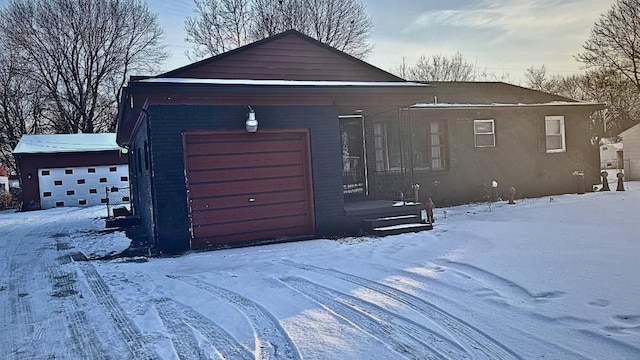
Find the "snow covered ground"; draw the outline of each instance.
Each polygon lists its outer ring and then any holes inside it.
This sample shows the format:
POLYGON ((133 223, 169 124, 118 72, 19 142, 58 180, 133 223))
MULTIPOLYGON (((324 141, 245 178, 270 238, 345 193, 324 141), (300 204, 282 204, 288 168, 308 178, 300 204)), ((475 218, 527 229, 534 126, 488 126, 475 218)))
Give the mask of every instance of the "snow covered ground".
POLYGON ((92 258, 124 250, 129 242, 122 232, 108 233, 103 230, 105 208, 60 208, 28 213, 0 212, 0 359, 301 359, 640 359, 640 183, 626 183, 627 191, 558 196, 519 201, 515 206, 497 202, 490 208, 484 204, 436 209, 436 227, 431 231, 380 238, 326 239, 220 251, 191 253, 180 257, 102 261, 82 261, 79 251, 92 258))

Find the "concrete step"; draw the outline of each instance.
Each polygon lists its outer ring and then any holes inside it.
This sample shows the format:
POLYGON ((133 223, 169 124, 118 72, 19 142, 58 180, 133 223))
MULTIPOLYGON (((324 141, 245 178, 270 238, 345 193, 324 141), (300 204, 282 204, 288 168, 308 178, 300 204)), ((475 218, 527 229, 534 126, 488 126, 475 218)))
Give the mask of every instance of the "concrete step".
POLYGON ((429 223, 415 222, 416 223, 411 223, 395 225, 379 227, 373 228, 370 233, 376 236, 381 236, 396 235, 404 233, 417 232, 433 229, 433 224, 429 223))
POLYGON ((406 224, 418 223, 421 222, 420 216, 415 214, 406 214, 404 215, 390 216, 374 218, 375 219, 366 219, 365 222, 367 224, 366 229, 372 229, 380 227, 385 227, 406 224))

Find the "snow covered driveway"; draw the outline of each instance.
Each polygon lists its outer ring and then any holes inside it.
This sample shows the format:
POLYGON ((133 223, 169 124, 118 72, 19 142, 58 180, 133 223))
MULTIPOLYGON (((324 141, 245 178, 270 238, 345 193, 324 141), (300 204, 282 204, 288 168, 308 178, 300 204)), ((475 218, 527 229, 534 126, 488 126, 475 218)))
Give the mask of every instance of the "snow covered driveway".
POLYGON ((146 262, 82 260, 124 250, 129 243, 124 234, 103 232, 105 208, 57 209, 26 213, 0 212, 0 359, 483 359, 640 359, 640 222, 640 184, 629 183, 627 192, 594 193, 525 200, 511 206, 504 204, 464 206, 436 210, 436 228, 431 231, 380 238, 320 240, 189 254, 178 257, 150 259, 146 262))

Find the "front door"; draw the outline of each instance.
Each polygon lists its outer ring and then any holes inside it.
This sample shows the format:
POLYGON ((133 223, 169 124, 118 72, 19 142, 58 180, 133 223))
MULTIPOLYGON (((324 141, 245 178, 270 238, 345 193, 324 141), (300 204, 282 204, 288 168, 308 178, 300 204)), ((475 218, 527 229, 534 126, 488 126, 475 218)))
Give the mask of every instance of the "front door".
POLYGON ((339 118, 340 122, 340 127, 342 151, 343 177, 343 194, 347 197, 355 197, 367 195, 366 162, 363 117, 359 116, 342 116, 339 118))

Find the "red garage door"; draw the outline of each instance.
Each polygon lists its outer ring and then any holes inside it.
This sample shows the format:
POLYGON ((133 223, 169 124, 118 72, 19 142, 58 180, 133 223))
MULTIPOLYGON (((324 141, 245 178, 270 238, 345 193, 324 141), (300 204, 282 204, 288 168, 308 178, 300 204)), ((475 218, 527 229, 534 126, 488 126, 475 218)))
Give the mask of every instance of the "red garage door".
POLYGON ((261 129, 258 133, 232 132, 188 132, 184 134, 185 162, 192 237, 191 248, 199 248, 215 245, 229 244, 262 239, 311 235, 315 233, 308 130, 265 131, 261 129))

